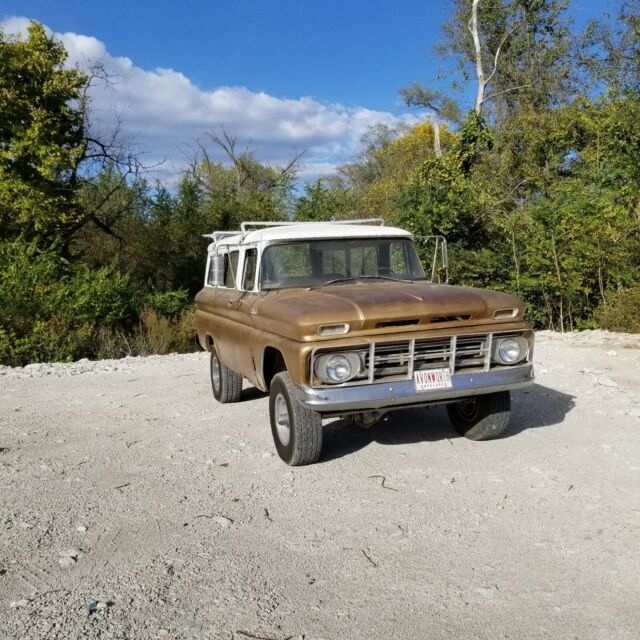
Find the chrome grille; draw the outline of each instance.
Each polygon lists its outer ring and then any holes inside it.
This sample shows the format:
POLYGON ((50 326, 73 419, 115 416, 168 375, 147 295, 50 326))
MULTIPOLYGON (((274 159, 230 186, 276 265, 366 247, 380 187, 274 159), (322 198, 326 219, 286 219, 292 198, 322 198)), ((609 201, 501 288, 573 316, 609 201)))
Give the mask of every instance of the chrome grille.
MULTIPOLYGON (((448 368, 452 374, 479 371, 487 371, 496 365, 490 360, 494 333, 486 333, 432 338, 422 338, 380 343, 372 343, 359 349, 352 349, 361 354, 364 367, 361 375, 344 385, 378 382, 384 380, 413 379, 414 371, 423 370, 448 368)), ((501 332, 495 335, 502 337, 510 335, 521 335, 528 332, 501 332)), ((313 376, 313 360, 310 368, 313 376)))

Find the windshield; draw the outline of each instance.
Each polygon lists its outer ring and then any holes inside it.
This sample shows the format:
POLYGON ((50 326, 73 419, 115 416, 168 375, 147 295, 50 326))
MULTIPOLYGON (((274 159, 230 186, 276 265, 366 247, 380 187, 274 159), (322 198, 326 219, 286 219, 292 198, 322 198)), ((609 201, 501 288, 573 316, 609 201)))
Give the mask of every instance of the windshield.
POLYGON ((405 238, 360 238, 356 239, 338 239, 292 242, 268 246, 263 252, 261 274, 261 289, 275 289, 299 287, 312 287, 356 281, 360 279, 403 280, 424 280, 425 275, 416 253, 413 242, 405 238))

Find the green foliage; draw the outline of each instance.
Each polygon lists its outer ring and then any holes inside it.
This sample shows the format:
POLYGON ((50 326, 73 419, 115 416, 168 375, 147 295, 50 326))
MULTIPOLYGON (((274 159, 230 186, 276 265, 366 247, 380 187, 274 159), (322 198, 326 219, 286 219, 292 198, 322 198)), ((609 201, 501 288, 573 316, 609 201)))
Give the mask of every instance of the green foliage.
POLYGON ((491 134, 481 116, 472 111, 467 117, 460 131, 449 144, 449 150, 440 157, 431 157, 412 173, 396 197, 397 206, 394 221, 418 235, 443 235, 455 243, 463 237, 471 237, 476 246, 485 238, 475 216, 479 195, 468 175, 474 163, 491 144, 491 134))
POLYGON ((0 239, 14 237, 19 234, 54 236, 63 229, 74 225, 80 214, 77 201, 77 169, 86 149, 83 112, 79 105, 87 78, 79 70, 63 68, 67 55, 62 44, 49 38, 40 24, 34 22, 29 25, 26 39, 7 37, 0 31, 0 239))
POLYGON ((613 292, 609 292, 606 298, 595 311, 595 317, 601 327, 608 330, 625 332, 640 333, 640 285, 627 289, 623 289, 613 292))
POLYGON ((342 219, 347 219, 355 215, 355 205, 353 193, 344 186, 341 182, 318 178, 316 182, 305 186, 305 193, 299 197, 296 203, 295 218, 301 221, 324 221, 342 219))
POLYGON ((148 307, 157 313, 166 316, 176 317, 183 313, 191 304, 189 293, 186 289, 181 289, 174 291, 167 291, 150 294, 146 297, 146 303, 148 307))
POLYGON ((16 241, 0 243, 0 364, 20 365, 41 361, 69 361, 84 357, 110 357, 191 350, 194 346, 195 329, 193 309, 185 290, 164 292, 145 296, 128 275, 124 275, 111 266, 94 270, 83 264, 71 264, 52 250, 39 250, 35 242, 16 241))
POLYGON ((39 250, 35 242, 15 241, 0 243, 0 336, 0 363, 25 364, 31 361, 54 360, 69 360, 93 354, 92 339, 96 327, 101 326, 111 330, 122 329, 132 326, 137 317, 137 310, 141 303, 140 292, 130 278, 111 267, 104 267, 95 271, 83 264, 72 265, 52 250, 39 250))
MULTIPOLYGON (((568 0, 514 0, 510 2, 483 1, 478 6, 478 20, 482 59, 485 77, 491 77, 483 110, 491 122, 499 121, 522 108, 546 109, 562 104, 575 93, 577 80, 576 75, 575 52, 571 51, 571 20, 567 13, 568 0)), ((450 18, 442 25, 446 40, 436 47, 436 53, 443 58, 453 60, 453 68, 449 68, 454 94, 463 89, 476 73, 475 49, 469 27, 472 3, 468 0, 455 0, 451 3, 450 18)))
MULTIPOLYGON (((412 126, 375 125, 362 139, 362 153, 332 176, 307 184, 296 198, 296 157, 284 169, 260 163, 249 149, 239 153, 233 135, 208 135, 229 162, 212 162, 203 146, 200 158, 170 187, 136 177, 132 161, 124 152, 99 145, 87 134, 87 75, 65 66, 66 50, 34 22, 23 39, 0 35, 0 363, 18 365, 39 361, 186 351, 194 348, 194 310, 190 302, 201 286, 207 232, 237 228, 242 220, 323 220, 379 216, 420 236, 442 234, 448 238, 452 283, 510 291, 527 301, 529 319, 538 327, 570 329, 600 326, 614 330, 639 331, 640 285, 640 30, 637 0, 624 0, 617 15, 590 23, 582 34, 572 33, 565 0, 516 0, 512 2, 479 2, 479 32, 485 76, 490 78, 481 112, 464 113, 454 91, 475 80, 475 52, 468 27, 470 1, 454 0, 441 52, 453 56, 452 93, 415 82, 400 92, 407 105, 425 107, 439 116, 412 126)), ((430 254, 426 240, 419 249, 430 254)))

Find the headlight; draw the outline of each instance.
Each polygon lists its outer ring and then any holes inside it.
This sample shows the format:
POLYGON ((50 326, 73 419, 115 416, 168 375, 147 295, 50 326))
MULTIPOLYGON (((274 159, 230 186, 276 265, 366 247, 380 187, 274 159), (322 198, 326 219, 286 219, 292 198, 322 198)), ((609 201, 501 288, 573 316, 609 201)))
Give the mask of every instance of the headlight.
POLYGON ((506 338, 499 338, 494 341, 493 356, 493 360, 501 364, 508 365, 517 363, 526 358, 528 350, 528 341, 523 337, 510 337, 506 338))
POLYGON ((360 357, 355 353, 335 353, 322 355, 317 358, 314 367, 316 376, 324 383, 333 384, 338 384, 343 383, 351 379, 360 373, 362 366, 360 357))

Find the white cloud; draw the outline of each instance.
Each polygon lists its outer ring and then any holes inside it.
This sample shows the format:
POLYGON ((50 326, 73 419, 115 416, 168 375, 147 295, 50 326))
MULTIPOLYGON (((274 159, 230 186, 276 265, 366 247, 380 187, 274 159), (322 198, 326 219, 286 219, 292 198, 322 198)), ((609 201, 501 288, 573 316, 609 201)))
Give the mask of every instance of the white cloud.
MULTIPOLYGON (((86 70, 99 60, 115 78, 114 86, 96 84, 92 89, 92 121, 99 130, 106 131, 113 127, 116 116, 120 118, 123 137, 132 142, 142 151, 145 164, 152 165, 164 160, 160 173, 170 176, 176 174, 186 164, 185 149, 203 137, 206 131, 225 129, 245 143, 250 139, 260 161, 276 164, 286 163, 295 152, 306 150, 301 178, 310 179, 333 171, 337 163, 352 157, 358 150, 360 137, 370 125, 380 122, 392 125, 399 121, 414 122, 418 118, 408 114, 397 116, 389 112, 325 103, 311 97, 281 98, 241 87, 220 86, 206 91, 198 87, 183 74, 172 69, 157 68, 149 71, 138 67, 129 58, 111 56, 103 43, 94 37, 71 33, 54 33, 63 42, 69 54, 68 63, 86 70)), ((23 17, 11 17, 0 24, 0 28, 7 34, 25 33, 30 20, 23 17)), ((212 148, 212 157, 221 158, 212 148)))

